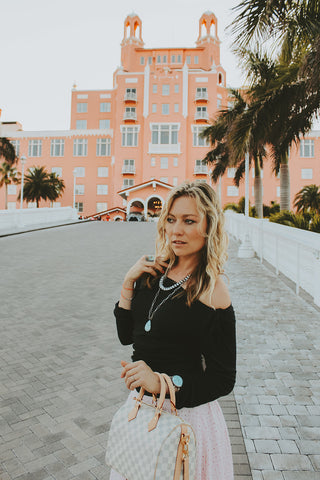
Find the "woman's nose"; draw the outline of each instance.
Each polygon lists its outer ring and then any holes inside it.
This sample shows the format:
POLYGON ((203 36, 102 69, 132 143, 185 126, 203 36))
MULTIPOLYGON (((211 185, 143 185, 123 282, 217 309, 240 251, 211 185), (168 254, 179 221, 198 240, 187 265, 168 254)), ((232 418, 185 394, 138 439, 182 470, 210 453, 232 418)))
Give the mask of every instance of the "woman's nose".
POLYGON ((173 226, 173 232, 178 235, 183 233, 183 226, 182 222, 178 221, 176 221, 173 226))

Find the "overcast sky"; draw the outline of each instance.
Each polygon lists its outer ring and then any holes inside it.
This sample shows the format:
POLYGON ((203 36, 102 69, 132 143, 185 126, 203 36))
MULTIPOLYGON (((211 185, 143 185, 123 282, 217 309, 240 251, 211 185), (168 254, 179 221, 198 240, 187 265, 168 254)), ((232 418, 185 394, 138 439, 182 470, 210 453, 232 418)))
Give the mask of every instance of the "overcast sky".
POLYGON ((163 0, 159 1, 145 0, 0 0, 1 23, 0 34, 1 57, 0 86, 0 107, 2 111, 1 121, 21 121, 24 130, 62 130, 70 128, 70 102, 72 85, 76 82, 78 89, 112 89, 112 74, 120 62, 120 43, 123 37, 123 25, 125 17, 134 11, 138 14, 142 21, 142 35, 146 48, 155 47, 194 47, 198 34, 198 22, 202 14, 207 10, 213 11, 218 18, 218 34, 221 41, 221 62, 227 73, 227 84, 238 88, 243 81, 236 59, 231 52, 232 37, 225 29, 236 15, 230 10, 241 2, 239 0, 163 0))

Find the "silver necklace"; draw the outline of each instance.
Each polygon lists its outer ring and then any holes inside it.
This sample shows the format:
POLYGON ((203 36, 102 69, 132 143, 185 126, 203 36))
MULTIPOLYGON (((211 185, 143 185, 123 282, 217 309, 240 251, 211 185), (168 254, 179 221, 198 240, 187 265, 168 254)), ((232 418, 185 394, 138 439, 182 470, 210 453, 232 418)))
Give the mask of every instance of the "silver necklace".
POLYGON ((164 285, 164 281, 167 277, 168 276, 164 275, 160 278, 159 285, 160 289, 164 291, 168 291, 173 289, 177 287, 177 286, 181 286, 184 283, 190 278, 191 274, 188 274, 188 275, 179 281, 174 283, 173 285, 166 287, 164 285))
POLYGON ((159 282, 159 288, 154 298, 148 313, 148 320, 145 325, 143 329, 147 332, 150 332, 152 324, 151 323, 153 318, 155 314, 165 302, 171 298, 181 286, 181 284, 185 282, 191 276, 189 275, 187 279, 187 277, 182 281, 175 283, 173 287, 173 291, 166 297, 165 297, 155 309, 154 308, 155 303, 160 293, 161 289, 160 282, 163 277, 162 276, 159 282))

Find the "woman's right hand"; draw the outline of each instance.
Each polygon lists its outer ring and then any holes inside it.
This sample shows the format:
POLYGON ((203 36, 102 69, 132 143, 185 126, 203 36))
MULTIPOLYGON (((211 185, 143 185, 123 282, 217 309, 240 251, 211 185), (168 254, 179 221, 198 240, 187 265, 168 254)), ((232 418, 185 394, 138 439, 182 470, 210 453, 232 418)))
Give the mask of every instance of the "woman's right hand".
POLYGON ((156 257, 156 258, 152 256, 152 260, 149 255, 144 255, 130 268, 125 277, 124 282, 125 286, 129 284, 133 285, 143 273, 151 274, 152 276, 156 276, 159 272, 164 273, 168 265, 161 257, 156 257))

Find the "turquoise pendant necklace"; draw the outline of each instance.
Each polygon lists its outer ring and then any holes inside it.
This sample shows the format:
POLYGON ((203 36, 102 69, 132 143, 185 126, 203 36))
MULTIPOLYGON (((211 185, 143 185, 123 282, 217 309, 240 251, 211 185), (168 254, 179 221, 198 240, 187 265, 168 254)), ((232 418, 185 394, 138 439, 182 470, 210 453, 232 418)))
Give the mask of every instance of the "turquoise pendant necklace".
POLYGON ((173 296, 181 286, 184 283, 190 278, 190 274, 182 280, 178 282, 176 282, 172 287, 171 285, 170 290, 172 290, 169 295, 162 300, 156 308, 154 308, 156 301, 158 298, 161 290, 163 290, 163 281, 165 276, 166 275, 162 276, 159 282, 159 288, 154 298, 148 313, 148 320, 145 325, 143 329, 147 332, 151 332, 152 322, 153 318, 155 314, 161 307, 161 306, 173 296))

